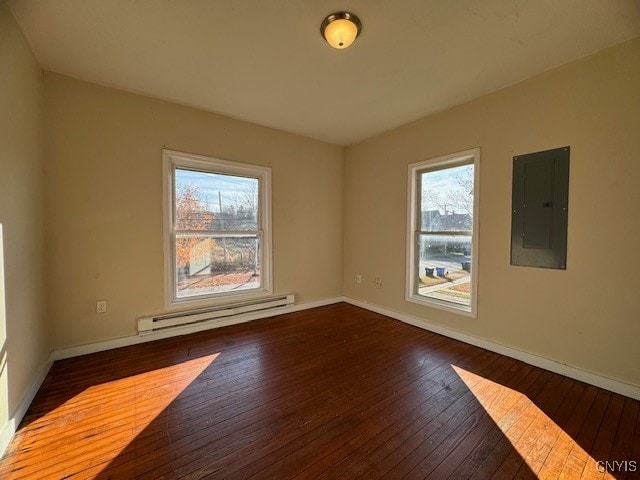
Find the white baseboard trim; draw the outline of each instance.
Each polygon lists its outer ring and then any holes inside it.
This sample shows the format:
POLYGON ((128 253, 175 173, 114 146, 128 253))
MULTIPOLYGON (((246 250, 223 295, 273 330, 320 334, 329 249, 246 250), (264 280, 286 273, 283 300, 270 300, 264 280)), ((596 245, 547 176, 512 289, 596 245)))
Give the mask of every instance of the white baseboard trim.
POLYGON ((377 305, 344 296, 344 301, 353 305, 390 317, 408 324, 494 352, 519 360, 531 365, 598 387, 635 399, 640 401, 640 386, 613 379, 541 356, 527 352, 455 330, 431 323, 425 319, 391 310, 377 305))
POLYGON ((40 368, 30 383, 15 411, 0 432, 0 459, 4 455, 7 448, 13 437, 16 432, 17 428, 24 417, 36 394, 40 388, 53 362, 49 360, 40 368))
POLYGON ((236 316, 232 318, 223 318, 191 325, 186 325, 162 331, 141 335, 136 335, 71 347, 55 350, 51 354, 51 362, 59 360, 113 349, 173 337, 221 327, 243 323, 257 319, 275 316, 338 303, 344 301, 341 296, 332 298, 292 305, 267 312, 254 312, 236 316))

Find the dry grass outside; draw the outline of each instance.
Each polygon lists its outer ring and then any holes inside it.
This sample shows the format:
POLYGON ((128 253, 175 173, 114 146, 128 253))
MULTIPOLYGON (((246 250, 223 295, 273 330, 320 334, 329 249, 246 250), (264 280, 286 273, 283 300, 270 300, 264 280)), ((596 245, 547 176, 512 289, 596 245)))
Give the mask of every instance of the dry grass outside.
POLYGON ((456 291, 458 292, 470 294, 471 288, 471 284, 469 283, 463 283, 461 284, 454 285, 448 289, 451 290, 456 291))
POLYGON ((447 288, 449 289, 445 289, 438 291, 439 294, 452 297, 462 298, 466 299, 470 299, 470 293, 456 291, 452 288, 447 288))
POLYGON ((228 285, 233 285, 244 284, 252 282, 259 283, 259 275, 254 275, 253 270, 246 270, 248 271, 236 272, 232 272, 220 274, 204 276, 201 278, 190 278, 179 281, 178 290, 194 289, 216 287, 228 285))

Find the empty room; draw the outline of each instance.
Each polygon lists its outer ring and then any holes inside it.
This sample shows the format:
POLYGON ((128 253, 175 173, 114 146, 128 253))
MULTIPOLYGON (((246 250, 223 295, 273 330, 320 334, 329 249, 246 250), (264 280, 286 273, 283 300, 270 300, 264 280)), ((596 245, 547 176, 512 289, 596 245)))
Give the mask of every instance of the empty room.
POLYGON ((275 0, 0 0, 0 479, 384 479, 640 478, 640 3, 636 0, 399 0, 394 2, 275 0))

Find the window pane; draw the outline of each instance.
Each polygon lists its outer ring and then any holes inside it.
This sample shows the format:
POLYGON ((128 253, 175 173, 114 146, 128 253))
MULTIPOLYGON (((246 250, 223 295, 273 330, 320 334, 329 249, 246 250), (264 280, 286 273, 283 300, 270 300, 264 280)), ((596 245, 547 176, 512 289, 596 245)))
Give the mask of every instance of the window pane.
POLYGON ((471 267, 472 237, 461 235, 433 235, 419 234, 418 295, 434 299, 446 301, 464 305, 470 305, 471 295, 471 267))
POLYGON ((258 179, 229 175, 183 169, 175 169, 175 208, 176 222, 175 229, 180 230, 231 230, 240 231, 245 230, 254 231, 258 230, 258 179))
POLYGON ((261 288, 260 244, 258 235, 192 235, 182 234, 176 236, 176 273, 177 297, 181 298, 220 293, 225 292, 229 293, 243 290, 261 288))
POLYGON ((421 231, 471 231, 473 224, 473 209, 474 165, 470 164, 420 173, 421 190, 420 201, 420 214, 419 223, 421 231))

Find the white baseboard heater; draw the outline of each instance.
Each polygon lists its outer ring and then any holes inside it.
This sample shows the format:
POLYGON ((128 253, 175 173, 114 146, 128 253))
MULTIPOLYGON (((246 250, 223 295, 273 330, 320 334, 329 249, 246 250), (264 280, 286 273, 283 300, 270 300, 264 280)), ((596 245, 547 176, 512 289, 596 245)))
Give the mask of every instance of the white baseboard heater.
POLYGON ((176 312, 155 316, 142 317, 138 319, 138 335, 148 334, 173 328, 197 325, 204 327, 208 324, 215 327, 218 323, 225 324, 238 323, 277 314, 285 308, 295 304, 295 295, 274 296, 265 298, 186 311, 176 312))

